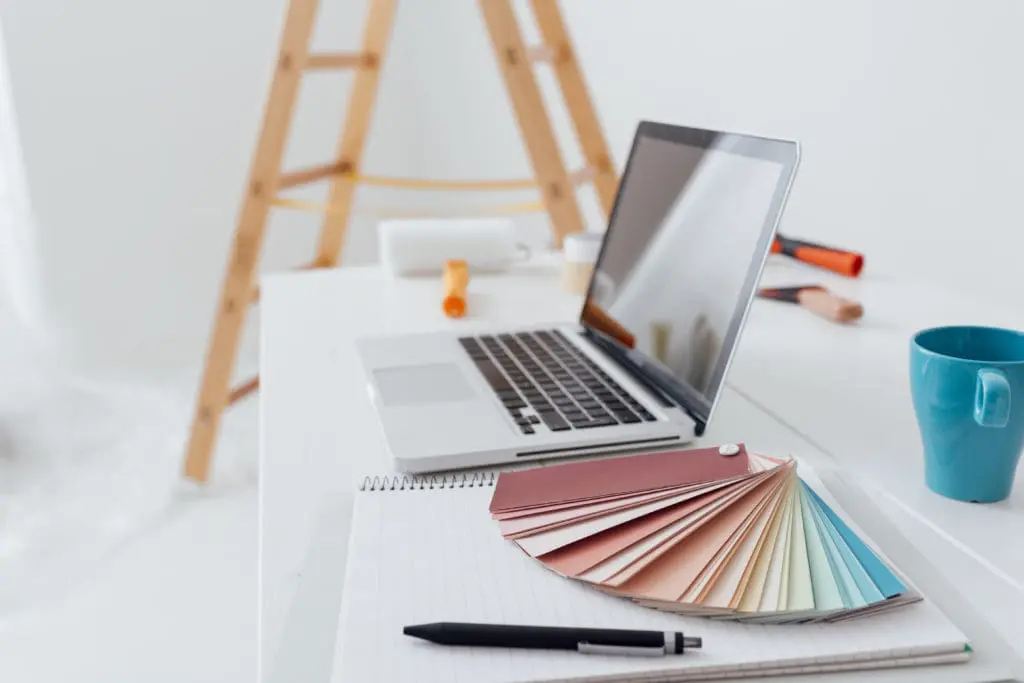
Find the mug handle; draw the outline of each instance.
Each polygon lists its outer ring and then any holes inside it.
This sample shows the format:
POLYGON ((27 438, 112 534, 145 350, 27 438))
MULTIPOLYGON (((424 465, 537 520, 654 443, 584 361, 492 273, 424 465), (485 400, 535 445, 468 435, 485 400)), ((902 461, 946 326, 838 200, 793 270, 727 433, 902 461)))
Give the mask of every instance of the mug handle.
POLYGON ((986 427, 1002 428, 1008 425, 1011 395, 1009 383, 1005 374, 1000 370, 992 368, 978 369, 975 401, 974 418, 979 425, 986 427))

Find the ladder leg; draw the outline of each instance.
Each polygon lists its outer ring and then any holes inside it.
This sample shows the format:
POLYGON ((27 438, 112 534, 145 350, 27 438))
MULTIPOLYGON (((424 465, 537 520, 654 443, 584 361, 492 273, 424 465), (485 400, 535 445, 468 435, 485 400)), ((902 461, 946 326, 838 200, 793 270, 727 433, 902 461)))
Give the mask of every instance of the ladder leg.
POLYGON ((530 0, 544 43, 554 49, 556 57, 553 61, 553 67, 565 100, 582 150, 588 166, 594 169, 594 185, 605 213, 609 216, 616 197, 618 182, 617 172, 611 159, 606 141, 578 62, 557 0, 530 0))
POLYGON ((335 210, 324 216, 316 260, 318 266, 329 267, 336 265, 339 259, 350 217, 356 183, 352 176, 360 172, 365 144, 377 92, 381 67, 391 32, 397 0, 370 0, 364 31, 361 51, 366 64, 356 73, 336 157, 344 173, 334 177, 330 187, 328 203, 335 210))
POLYGON ((291 0, 281 40, 279 56, 264 114, 260 136, 220 296, 184 465, 184 475, 196 481, 205 482, 209 475, 212 455, 222 414, 228 402, 230 381, 249 304, 254 275, 258 267, 268 212, 277 188, 281 162, 297 95, 301 70, 307 57, 309 41, 318 6, 318 0, 291 0))
POLYGON ((575 189, 569 178, 536 78, 529 53, 526 47, 510 0, 479 0, 479 5, 489 32, 491 40, 536 176, 541 187, 543 200, 552 223, 556 246, 560 247, 564 236, 584 230, 583 219, 575 195, 575 189))

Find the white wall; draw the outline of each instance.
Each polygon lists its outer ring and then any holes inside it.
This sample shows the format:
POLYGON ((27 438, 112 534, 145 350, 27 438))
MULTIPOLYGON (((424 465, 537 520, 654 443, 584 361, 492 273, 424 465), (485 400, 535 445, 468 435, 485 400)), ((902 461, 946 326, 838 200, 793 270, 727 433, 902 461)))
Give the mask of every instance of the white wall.
MULTIPOLYGON (((642 0, 562 0, 562 6, 620 171, 636 121, 642 118, 796 138, 803 142, 804 158, 782 229, 793 235, 860 250, 866 254, 867 274, 905 272, 933 281, 951 282, 1014 304, 1024 290, 1017 263, 1024 252, 1024 207, 1019 199, 1024 181, 1024 93, 1018 85, 1024 73, 1024 3, 1012 0, 642 0)), ((476 3, 465 0, 432 0, 429 11, 447 39, 436 43, 426 31, 421 37, 422 79, 439 97, 423 104, 433 136, 423 142, 425 156, 440 162, 440 171, 499 175, 528 170, 484 36, 478 32, 476 3), (433 68, 457 64, 473 90, 433 68), (462 112, 452 106, 459 99, 472 101, 462 112)), ((576 152, 563 109, 557 107, 564 145, 576 152)))
POLYGON ((16 327, 30 329, 37 337, 41 332, 37 313, 41 307, 38 298, 39 286, 38 269, 39 263, 33 217, 29 200, 18 133, 18 127, 10 91, 3 31, 0 25, 0 331, 0 342, 16 327))
MULTIPOLYGON (((137 2, 133 0, 0 0, 0 17, 6 30, 14 100, 20 120, 29 183, 38 218, 41 274, 47 310, 68 335, 67 343, 85 356, 100 359, 138 355, 153 361, 197 363, 205 344, 258 127, 287 1, 283 0, 177 0, 173 2, 137 2)), ((410 116, 405 93, 411 74, 410 52, 417 27, 400 16, 368 152, 372 168, 385 167, 396 173, 414 173, 416 120, 410 116)), ((343 117, 350 74, 315 74, 306 81, 287 158, 289 167, 329 161, 343 117)), ((318 216, 281 211, 270 222, 266 268, 310 261, 318 216)), ((355 49, 361 33, 365 0, 324 0, 314 46, 334 50, 355 49)), ((366 222, 355 229, 350 245, 355 260, 372 256, 366 222)), ((311 188, 310 198, 318 197, 324 188, 311 188)))
MULTIPOLYGON (((794 235, 859 249, 866 253, 868 274, 900 271, 936 281, 949 281, 1013 302, 1024 288, 1015 272, 1024 244, 1018 188, 1024 186, 1024 94, 1018 86, 1024 66, 1024 5, 1014 0, 563 0, 562 4, 616 160, 621 167, 636 120, 646 118, 800 138, 805 157, 783 228, 794 235)), ((269 75, 286 0, 139 2, 131 0, 0 0, 30 186, 40 228, 39 245, 47 306, 83 349, 114 356, 157 345, 169 360, 193 360, 203 348, 269 75)), ((402 1, 368 154, 368 170, 448 177, 513 177, 529 172, 526 159, 474 0, 402 1)), ((332 143, 346 90, 342 77, 318 76, 304 99, 290 162, 321 162, 332 143)), ((269 266, 307 259, 316 220, 281 212, 272 223, 269 266)), ((325 0, 317 44, 341 49, 356 43, 366 0, 325 0)), ((374 256, 371 225, 357 224, 347 254, 350 263, 374 256)), ((575 166, 579 158, 564 112, 556 109, 563 146, 575 166)), ((361 199, 376 205, 393 195, 366 192, 361 199)), ((538 218, 528 222, 533 235, 544 234, 538 218)), ((591 196, 585 198, 588 214, 598 221, 591 196)))

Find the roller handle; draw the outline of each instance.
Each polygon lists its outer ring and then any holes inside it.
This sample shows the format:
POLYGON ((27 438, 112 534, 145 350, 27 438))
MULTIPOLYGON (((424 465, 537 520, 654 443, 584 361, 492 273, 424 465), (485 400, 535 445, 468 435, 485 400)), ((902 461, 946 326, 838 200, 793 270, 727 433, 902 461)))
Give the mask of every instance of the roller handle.
POLYGON ((864 256, 858 253, 838 249, 820 244, 798 240, 777 234, 771 249, 772 253, 782 254, 802 262, 835 272, 848 277, 858 277, 864 265, 864 256))
POLYGON ((863 307, 860 303, 840 297, 820 285, 761 289, 758 294, 760 298, 771 299, 796 304, 824 318, 840 323, 850 323, 860 319, 863 315, 863 307))

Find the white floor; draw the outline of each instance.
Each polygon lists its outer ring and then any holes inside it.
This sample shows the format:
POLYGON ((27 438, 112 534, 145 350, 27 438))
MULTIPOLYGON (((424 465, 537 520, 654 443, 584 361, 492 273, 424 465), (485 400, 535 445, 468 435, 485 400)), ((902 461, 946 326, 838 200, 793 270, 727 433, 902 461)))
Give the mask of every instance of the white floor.
MULTIPOLYGON (((174 480, 182 455, 180 447, 162 442, 149 453, 136 448, 107 461, 113 469, 96 477, 97 463, 83 463, 63 479, 91 475, 103 484, 90 496, 82 496, 82 485, 67 487, 79 497, 58 510, 67 529, 94 531, 98 523, 114 527, 105 535, 96 532, 104 556, 81 564, 69 557, 60 580, 41 583, 47 591, 26 582, 25 595, 15 594, 16 611, 5 613, 0 599, 0 680, 4 683, 190 683, 251 683, 257 680, 258 626, 257 550, 258 546, 257 431, 258 399, 250 399, 231 412, 225 421, 211 482, 205 488, 174 480), (67 525, 77 511, 84 523, 67 525), (124 495, 113 495, 113 482, 124 495)), ((80 539, 74 537, 67 545, 43 544, 49 552, 60 553, 80 539)), ((170 429, 172 439, 186 436, 175 423, 170 429)), ((59 425, 43 426, 46 432, 63 433, 59 425)), ((10 600, 13 587, 9 584, 0 590, 10 600)), ((74 449, 67 448, 60 455, 76 456, 74 449)), ((56 503, 65 502, 46 491, 56 503)), ((0 563, 5 550, 0 542, 0 563)))
POLYGON ((220 492, 175 504, 172 513, 128 544, 63 597, 6 625, 0 633, 0 680, 21 683, 104 683, 144 681, 148 683, 206 681, 221 683, 252 683, 257 678, 257 493, 254 485, 238 490, 220 492))

